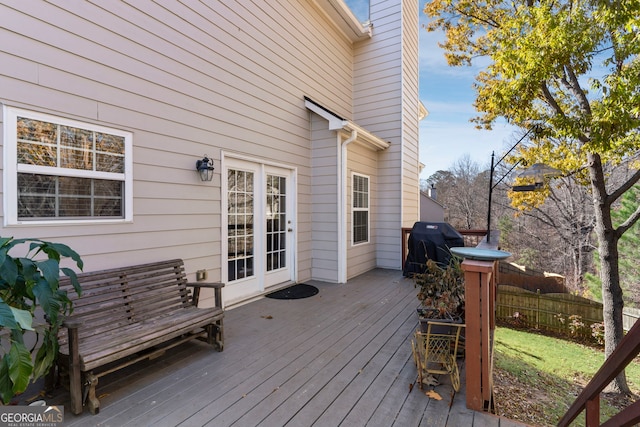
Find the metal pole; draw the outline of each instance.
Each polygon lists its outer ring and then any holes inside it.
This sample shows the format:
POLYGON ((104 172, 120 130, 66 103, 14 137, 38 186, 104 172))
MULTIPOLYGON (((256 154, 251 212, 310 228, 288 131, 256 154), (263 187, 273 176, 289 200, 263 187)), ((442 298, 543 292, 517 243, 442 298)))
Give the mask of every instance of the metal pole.
POLYGON ((493 182, 494 168, 495 168, 494 164, 495 152, 492 152, 491 159, 490 175, 489 182, 488 208, 487 217, 487 243, 490 243, 491 229, 491 206, 492 202, 493 182))

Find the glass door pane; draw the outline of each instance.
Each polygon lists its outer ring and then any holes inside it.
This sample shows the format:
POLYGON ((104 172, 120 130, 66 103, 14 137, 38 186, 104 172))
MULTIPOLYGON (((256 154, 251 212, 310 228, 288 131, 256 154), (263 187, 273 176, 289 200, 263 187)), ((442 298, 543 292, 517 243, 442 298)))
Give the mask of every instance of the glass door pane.
POLYGON ((254 276, 254 173, 240 170, 229 169, 227 174, 228 214, 228 282, 248 277, 254 276))
POLYGON ((286 186, 286 178, 281 176, 271 175, 266 175, 266 267, 267 271, 271 271, 286 267, 286 242, 287 224, 286 207, 287 203, 286 186))

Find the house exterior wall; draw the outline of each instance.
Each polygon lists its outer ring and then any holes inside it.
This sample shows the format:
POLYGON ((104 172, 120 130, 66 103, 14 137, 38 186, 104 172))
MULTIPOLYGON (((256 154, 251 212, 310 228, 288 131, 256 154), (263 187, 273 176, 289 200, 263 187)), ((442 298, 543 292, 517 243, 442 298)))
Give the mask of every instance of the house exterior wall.
POLYGON ((418 219, 419 211, 418 113, 419 109, 418 89, 418 9, 414 1, 381 0, 371 3, 371 19, 374 24, 374 39, 370 42, 361 42, 356 47, 354 95, 354 120, 382 138, 391 142, 391 147, 379 155, 377 192, 379 203, 376 214, 377 235, 376 266, 384 268, 402 268, 401 251, 402 243, 400 227, 410 226, 418 219))
POLYGON ((444 222, 444 207, 430 197, 425 193, 421 192, 420 199, 421 200, 420 207, 420 221, 427 222, 444 222))
POLYGON ((402 227, 409 227, 419 218, 420 198, 419 178, 420 172, 419 149, 419 129, 420 103, 418 98, 411 95, 419 92, 419 47, 418 43, 419 37, 419 16, 420 9, 415 8, 415 3, 408 1, 402 1, 402 46, 401 50, 402 58, 402 136, 403 140, 402 149, 402 169, 403 173, 402 184, 403 203, 402 220, 402 227))
POLYGON ((87 271, 176 257, 183 258, 192 279, 196 270, 206 269, 209 281, 222 281, 222 214, 221 161, 226 155, 258 157, 268 162, 297 169, 296 280, 315 278, 332 281, 331 267, 321 268, 335 257, 329 237, 331 214, 323 211, 338 201, 325 202, 334 166, 322 154, 337 147, 330 134, 312 138, 315 129, 302 97, 307 96, 392 142, 392 148, 378 155, 376 223, 376 263, 360 262, 353 272, 376 267, 400 268, 400 225, 410 217, 412 186, 402 183, 413 179, 413 172, 401 172, 413 155, 413 132, 405 129, 414 125, 402 98, 409 95, 417 105, 417 94, 405 80, 411 57, 402 58, 402 10, 414 3, 403 0, 372 0, 373 38, 353 45, 312 2, 286 0, 276 3, 245 0, 206 2, 127 2, 114 0, 100 4, 86 2, 2 0, 0 12, 0 104, 125 131, 133 133, 133 221, 112 223, 88 222, 66 224, 1 226, 1 236, 34 237, 65 243, 81 254, 87 271), (206 154, 215 161, 216 171, 213 182, 201 182, 195 172, 195 161, 206 154))
POLYGON ((338 182, 338 167, 336 159, 338 154, 338 143, 336 133, 327 129, 326 120, 315 114, 309 112, 311 123, 312 167, 311 172, 312 203, 314 207, 311 213, 311 278, 334 283, 338 281, 338 194, 337 190, 338 182))
MULTIPOLYGON (((293 1, 285 8, 260 2, 260 8, 250 1, 233 2, 233 8, 220 2, 192 4, 193 8, 171 1, 164 8, 154 3, 109 2, 104 8, 77 2, 4 1, 0 8, 3 44, 0 48, 0 99, 5 104, 131 131, 134 135, 134 219, 133 223, 20 227, 3 230, 2 235, 39 237, 67 243, 83 255, 87 271, 174 256, 185 258, 188 270, 207 269, 212 280, 220 279, 220 178, 217 174, 212 183, 201 183, 194 172, 194 161, 206 153, 219 165, 221 151, 258 154, 265 159, 299 165, 299 203, 310 204, 309 120, 302 101, 305 94, 330 96, 332 107, 344 114, 352 110, 350 97, 341 94, 351 92, 350 44, 338 33, 326 30, 332 26, 310 3, 293 1), (333 74, 325 73, 324 64, 332 64, 333 74)), ((310 221, 301 215, 298 231, 300 241, 309 241, 310 221)), ((308 264, 297 273, 302 280, 311 276, 308 264)))
POLYGON ((375 151, 356 143, 348 145, 348 157, 347 174, 348 178, 347 205, 347 227, 348 241, 347 250, 348 264, 347 278, 352 278, 376 267, 377 218, 376 213, 379 202, 377 188, 377 167, 379 152, 375 151), (352 235, 353 191, 352 185, 353 181, 351 176, 355 173, 369 177, 369 196, 370 216, 369 241, 366 243, 354 244, 352 235))

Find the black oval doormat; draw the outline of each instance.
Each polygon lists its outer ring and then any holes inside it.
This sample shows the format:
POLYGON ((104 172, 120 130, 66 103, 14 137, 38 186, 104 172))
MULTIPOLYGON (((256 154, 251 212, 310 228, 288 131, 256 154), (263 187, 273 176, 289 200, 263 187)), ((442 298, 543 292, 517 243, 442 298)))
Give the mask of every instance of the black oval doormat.
POLYGON ((310 297, 317 294, 319 291, 317 287, 311 285, 305 284, 298 284, 264 295, 268 298, 277 299, 298 299, 310 297))

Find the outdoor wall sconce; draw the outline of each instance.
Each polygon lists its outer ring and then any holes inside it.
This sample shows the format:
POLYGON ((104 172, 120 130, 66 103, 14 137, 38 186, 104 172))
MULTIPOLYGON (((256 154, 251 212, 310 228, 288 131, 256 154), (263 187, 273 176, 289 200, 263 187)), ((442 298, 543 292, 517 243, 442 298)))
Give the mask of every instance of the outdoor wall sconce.
POLYGON ((206 154, 202 159, 196 161, 196 169, 198 172, 202 181, 211 181, 213 178, 213 170, 214 172, 213 160, 209 159, 206 154))

